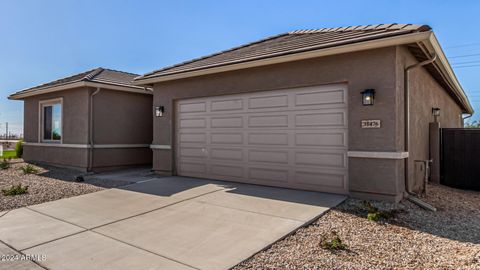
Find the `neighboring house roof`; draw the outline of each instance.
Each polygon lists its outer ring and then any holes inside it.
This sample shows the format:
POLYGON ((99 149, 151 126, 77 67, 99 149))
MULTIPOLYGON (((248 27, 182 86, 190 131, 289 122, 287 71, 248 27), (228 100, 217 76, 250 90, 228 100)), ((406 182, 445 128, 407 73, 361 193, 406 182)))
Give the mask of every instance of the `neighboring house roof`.
POLYGON ((134 85, 133 82, 134 78, 140 76, 137 74, 130 73, 103 68, 100 67, 60 79, 37 86, 25 89, 17 92, 9 96, 9 99, 22 99, 26 97, 38 95, 51 92, 64 90, 83 86, 98 87, 116 90, 132 92, 136 92, 149 94, 152 92, 145 90, 144 87, 134 85))
POLYGON ((154 83, 228 71, 292 61, 356 51, 399 45, 408 45, 413 54, 418 60, 427 59, 437 55, 438 59, 435 63, 435 68, 426 67, 435 79, 444 87, 451 90, 454 98, 463 108, 465 113, 473 113, 473 110, 465 94, 453 72, 429 25, 396 24, 379 24, 377 25, 341 27, 335 28, 325 28, 313 30, 299 30, 278 35, 220 52, 160 69, 135 78, 135 85, 150 85, 154 83))

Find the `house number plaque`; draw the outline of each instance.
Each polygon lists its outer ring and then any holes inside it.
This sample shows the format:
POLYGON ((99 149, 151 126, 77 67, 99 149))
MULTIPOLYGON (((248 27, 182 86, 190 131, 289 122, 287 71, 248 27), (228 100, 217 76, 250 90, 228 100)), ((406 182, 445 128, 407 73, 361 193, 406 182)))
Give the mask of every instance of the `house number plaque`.
POLYGON ((379 120, 361 120, 361 127, 364 128, 380 128, 381 126, 381 121, 379 120))

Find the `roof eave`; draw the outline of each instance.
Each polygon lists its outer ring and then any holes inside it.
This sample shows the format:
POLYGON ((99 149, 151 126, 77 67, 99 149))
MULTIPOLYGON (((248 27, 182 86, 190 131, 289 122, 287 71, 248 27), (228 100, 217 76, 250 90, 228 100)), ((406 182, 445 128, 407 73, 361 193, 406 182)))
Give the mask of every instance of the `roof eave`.
POLYGON ((144 87, 140 86, 130 85, 108 82, 98 81, 94 80, 90 81, 81 80, 60 85, 35 89, 28 91, 24 92, 20 91, 9 96, 8 95, 8 99, 13 100, 21 100, 25 98, 44 94, 49 93, 72 89, 80 87, 97 87, 101 88, 121 91, 152 95, 151 89, 144 87))
POLYGON ((429 39, 432 34, 432 31, 426 31, 379 39, 326 48, 286 55, 243 62, 232 64, 227 64, 220 66, 171 74, 146 77, 142 77, 142 76, 135 78, 133 84, 140 86, 151 85, 155 83, 187 78, 223 72, 249 68, 268 65, 288 62, 318 57, 345 53, 379 48, 406 44, 415 43, 429 39))
POLYGON ((437 57, 436 66, 446 79, 448 84, 453 88, 454 94, 461 102, 463 106, 464 113, 473 114, 474 112, 473 108, 470 102, 456 76, 449 62, 438 41, 435 35, 432 33, 428 39, 423 42, 431 53, 434 53, 437 57))

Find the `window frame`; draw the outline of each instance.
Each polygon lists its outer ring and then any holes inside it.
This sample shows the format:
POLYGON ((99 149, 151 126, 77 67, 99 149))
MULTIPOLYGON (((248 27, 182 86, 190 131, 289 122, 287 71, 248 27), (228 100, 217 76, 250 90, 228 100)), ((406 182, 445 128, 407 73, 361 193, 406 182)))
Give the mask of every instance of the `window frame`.
POLYGON ((63 144, 63 136, 64 138, 63 129, 64 124, 63 103, 63 98, 54 98, 56 99, 43 100, 39 101, 39 105, 38 108, 39 112, 38 131, 38 143, 42 143, 63 144), (53 106, 59 104, 60 106, 61 122, 61 126, 60 130, 61 132, 61 136, 60 140, 48 140, 44 139, 44 108, 50 106, 52 106, 52 116, 53 114, 53 106))

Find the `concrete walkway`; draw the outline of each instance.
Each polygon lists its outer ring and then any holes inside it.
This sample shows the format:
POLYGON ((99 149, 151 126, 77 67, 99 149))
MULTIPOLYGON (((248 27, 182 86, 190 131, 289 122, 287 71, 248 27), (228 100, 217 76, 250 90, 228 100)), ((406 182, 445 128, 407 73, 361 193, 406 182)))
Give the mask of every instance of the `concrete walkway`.
POLYGON ((20 254, 37 255, 41 259, 35 263, 28 261, 0 262, 0 269, 110 269, 114 270, 133 269, 227 269, 237 264, 314 219, 326 211, 344 200, 345 196, 311 192, 181 177, 153 178, 127 186, 17 209, 0 214, 0 254, 20 254))

